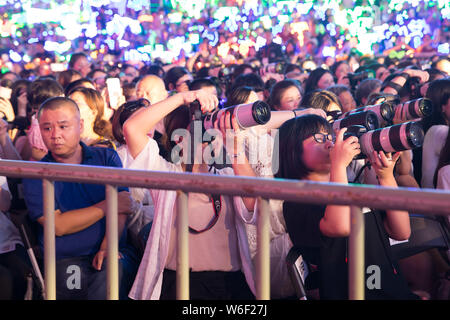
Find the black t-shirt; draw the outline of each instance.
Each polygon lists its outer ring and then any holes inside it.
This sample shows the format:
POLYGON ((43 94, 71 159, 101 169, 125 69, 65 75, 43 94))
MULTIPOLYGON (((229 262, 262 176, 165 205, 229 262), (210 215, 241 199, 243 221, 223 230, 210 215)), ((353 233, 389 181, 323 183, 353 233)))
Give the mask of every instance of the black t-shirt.
MULTIPOLYGON (((320 231, 319 224, 324 214, 326 206, 320 205, 285 202, 283 206, 283 212, 288 233, 294 245, 300 249, 305 260, 310 264, 317 265, 318 271, 320 295, 321 299, 348 299, 348 266, 347 262, 348 246, 348 237, 334 238, 325 237, 320 231)), ((389 238, 384 228, 383 221, 384 212, 373 211, 365 214, 365 248, 366 282, 365 299, 371 300, 380 299, 392 300, 397 299, 418 299, 409 289, 406 282, 399 272, 397 264, 392 257, 390 250, 389 238), (379 268, 378 274, 380 275, 379 288, 366 285, 375 283, 370 278, 378 272, 368 266, 375 266, 379 268)))

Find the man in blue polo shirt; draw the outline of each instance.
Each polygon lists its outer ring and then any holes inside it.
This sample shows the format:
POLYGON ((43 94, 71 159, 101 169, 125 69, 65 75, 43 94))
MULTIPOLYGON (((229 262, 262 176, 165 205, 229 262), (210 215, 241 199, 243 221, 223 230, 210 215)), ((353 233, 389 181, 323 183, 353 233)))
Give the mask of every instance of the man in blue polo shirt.
MULTIPOLYGON (((63 182, 55 182, 55 221, 57 272, 57 299, 106 299, 106 270, 103 261, 106 257, 105 214, 106 210, 105 193, 105 185, 98 185, 63 182), (72 277, 78 272, 80 279, 72 277)), ((113 149, 89 147, 82 143, 80 137, 83 127, 83 122, 80 118, 80 112, 77 105, 73 100, 63 97, 57 97, 49 99, 42 104, 38 112, 38 118, 43 140, 49 151, 41 161, 96 166, 122 167, 121 159, 113 149)), ((30 218, 35 221, 39 222, 38 238, 40 246, 43 247, 43 230, 44 218, 43 213, 42 180, 23 179, 25 199, 30 218)), ((118 208, 119 212, 119 235, 122 235, 118 246, 123 247, 126 234, 124 230, 127 216, 132 210, 132 201, 127 188, 119 188, 118 208)), ((120 261, 120 274, 122 274, 122 261, 120 261)))

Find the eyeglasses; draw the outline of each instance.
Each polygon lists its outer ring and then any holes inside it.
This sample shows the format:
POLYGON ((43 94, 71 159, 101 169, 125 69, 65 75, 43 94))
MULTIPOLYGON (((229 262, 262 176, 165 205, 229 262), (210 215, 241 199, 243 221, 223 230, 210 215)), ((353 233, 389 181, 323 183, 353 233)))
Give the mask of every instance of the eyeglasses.
POLYGON ((322 143, 324 143, 328 140, 334 143, 336 139, 334 135, 330 134, 316 133, 313 136, 314 140, 318 143, 324 144, 322 143))

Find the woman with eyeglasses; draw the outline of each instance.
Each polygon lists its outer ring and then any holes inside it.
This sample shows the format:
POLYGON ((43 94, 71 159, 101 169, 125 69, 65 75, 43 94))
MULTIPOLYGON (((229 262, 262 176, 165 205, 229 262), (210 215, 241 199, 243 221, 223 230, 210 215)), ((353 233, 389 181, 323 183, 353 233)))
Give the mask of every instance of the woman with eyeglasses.
MULTIPOLYGON (((321 299, 348 299, 347 250, 350 231, 350 207, 342 205, 321 205, 285 201, 282 207, 287 229, 294 246, 298 248, 304 260, 318 268, 318 286, 321 299)), ((335 137, 328 122, 324 118, 314 115, 305 115, 287 121, 279 129, 279 149, 272 161, 279 161, 279 170, 275 177, 287 179, 309 180, 319 182, 348 183, 346 169, 355 156, 361 152, 357 137, 351 136, 344 139, 346 128, 340 130, 335 137)), ((381 286, 374 283, 374 291, 366 287, 366 299, 400 299, 417 298, 409 290, 406 283, 400 275, 390 252, 389 237, 398 240, 409 239, 410 229, 408 212, 396 210, 388 210, 384 212, 376 211, 365 213, 366 240, 365 238, 366 266, 376 265, 380 268, 381 286)), ((393 169, 400 153, 393 155, 374 152, 370 158, 371 163, 377 174, 381 186, 397 187, 393 174, 393 169)))
MULTIPOLYGON (((254 299, 254 273, 244 223, 255 223, 253 212, 256 199, 218 195, 208 195, 200 193, 189 193, 188 213, 189 217, 189 258, 190 278, 190 299, 254 299)), ((172 151, 181 156, 187 151, 182 144, 197 142, 187 135, 193 125, 189 104, 197 100, 203 113, 213 111, 218 105, 218 98, 203 89, 178 93, 148 108, 141 108, 130 116, 123 126, 123 132, 128 150, 130 162, 127 167, 133 169, 172 172, 186 172, 225 175, 242 175, 255 176, 243 151, 243 144, 238 135, 239 131, 236 119, 228 113, 213 124, 221 134, 223 141, 230 139, 230 135, 234 130, 234 142, 231 146, 224 143, 230 159, 233 159, 232 168, 214 169, 205 158, 193 163, 189 161, 177 161, 172 157, 168 160, 160 156, 158 144, 148 134, 161 119, 165 118, 166 134, 174 144, 172 151)), ((129 295, 131 299, 163 299, 174 300, 176 296, 176 276, 177 262, 176 233, 177 209, 176 203, 177 195, 176 191, 150 189, 155 208, 152 226, 141 264, 132 289, 129 295)), ((190 145, 194 151, 204 155, 208 153, 208 141, 190 145)))

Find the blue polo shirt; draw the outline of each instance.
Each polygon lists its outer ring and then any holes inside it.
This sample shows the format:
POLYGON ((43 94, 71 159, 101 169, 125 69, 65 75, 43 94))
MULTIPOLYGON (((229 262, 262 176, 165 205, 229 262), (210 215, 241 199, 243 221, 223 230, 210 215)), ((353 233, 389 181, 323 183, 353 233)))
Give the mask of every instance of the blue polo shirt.
MULTIPOLYGON (((106 218, 104 217, 94 224, 83 230, 72 234, 56 237, 55 241, 56 251, 56 259, 84 256, 96 254, 98 251, 105 235, 106 225, 106 218)), ((105 185, 99 185, 75 183, 55 181, 55 210, 59 210, 63 213, 72 210, 79 209, 91 206, 105 199, 105 185)), ((96 147, 89 147, 80 141, 82 148, 82 164, 93 166, 122 167, 122 163, 116 151, 108 148, 96 147)), ((30 218, 34 221, 43 216, 43 201, 42 180, 30 179, 23 179, 24 196, 30 218)), ((43 227, 38 223, 38 242, 43 249, 43 227)), ((50 152, 39 161, 43 162, 56 162, 50 152)), ((120 239, 119 245, 124 245, 126 237, 126 227, 120 239)), ((118 191, 128 191, 127 187, 119 187, 118 191)))

